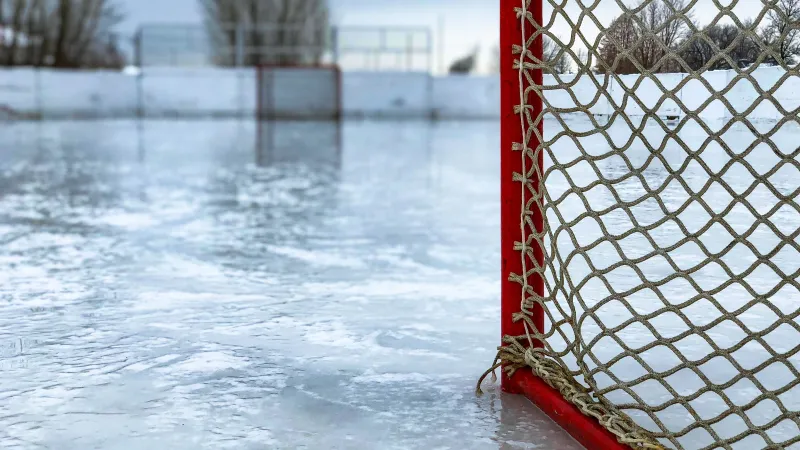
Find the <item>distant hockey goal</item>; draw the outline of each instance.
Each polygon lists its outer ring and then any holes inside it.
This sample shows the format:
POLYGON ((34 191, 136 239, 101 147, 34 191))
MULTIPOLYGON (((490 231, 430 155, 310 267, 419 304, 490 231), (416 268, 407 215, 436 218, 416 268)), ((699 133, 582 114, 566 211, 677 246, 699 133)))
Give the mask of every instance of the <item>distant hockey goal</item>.
POLYGON ((498 353, 504 391, 526 395, 588 449, 630 448, 721 449, 800 449, 800 207, 797 200, 800 193, 800 73, 800 3, 792 0, 738 1, 663 0, 615 1, 501 0, 502 327, 503 344, 498 353))
POLYGON ((308 66, 269 65, 257 67, 257 97, 256 114, 259 119, 266 120, 340 120, 342 111, 340 68, 334 66, 324 66, 320 65, 308 66))

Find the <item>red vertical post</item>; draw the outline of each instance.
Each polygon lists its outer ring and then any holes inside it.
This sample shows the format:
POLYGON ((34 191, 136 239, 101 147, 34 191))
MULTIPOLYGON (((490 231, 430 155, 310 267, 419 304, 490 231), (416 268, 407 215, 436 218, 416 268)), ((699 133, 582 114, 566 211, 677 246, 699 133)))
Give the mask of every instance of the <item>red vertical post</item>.
MULTIPOLYGON (((516 105, 524 104, 532 107, 531 116, 535 119, 539 119, 543 108, 543 101, 536 92, 527 93, 524 99, 520 95, 527 86, 527 79, 514 69, 514 59, 524 56, 512 54, 512 45, 524 45, 522 40, 530 38, 537 30, 525 19, 517 18, 515 8, 521 8, 526 0, 500 0, 501 128, 501 247, 502 269, 501 308, 501 331, 503 335, 525 335, 523 323, 513 321, 512 315, 521 310, 522 287, 519 283, 507 281, 510 273, 523 274, 522 254, 514 249, 514 243, 523 240, 522 226, 523 198, 530 200, 530 192, 519 182, 512 179, 514 173, 523 173, 523 153, 512 150, 513 142, 523 142, 523 126, 528 127, 514 111, 516 105)), ((564 399, 559 392, 548 385, 529 370, 518 370, 512 378, 501 374, 501 386, 504 391, 524 395, 583 446, 591 450, 631 450, 628 446, 619 443, 614 435, 601 426, 597 420, 584 414, 575 406, 564 399)), ((541 24, 543 17, 542 0, 532 0, 529 4, 530 12, 537 23, 541 24)), ((540 295, 544 295, 544 280, 539 274, 528 278, 529 285, 540 295)), ((544 311, 538 304, 532 311, 534 324, 540 330, 544 330, 544 311)), ((533 224, 537 232, 542 232, 544 223, 543 210, 533 207, 533 224)), ((540 35, 528 48, 540 61, 543 53, 542 37, 540 35)), ((534 258, 540 266, 544 264, 543 248, 537 245, 534 249, 534 258)), ((533 83, 543 85, 543 74, 540 69, 532 72, 533 83)), ((531 133, 528 148, 535 150, 540 144, 535 133, 531 133)), ((531 181, 540 193, 544 187, 542 180, 537 176, 531 181)), ((539 151, 535 162, 543 174, 543 151, 539 151)), ((537 123, 541 137, 543 130, 543 120, 537 123)), ((526 228, 526 235, 535 231, 526 228)), ((529 158, 525 164, 533 163, 529 158)), ((527 268, 532 269, 530 261, 527 268)))
MULTIPOLYGON (((501 247, 502 269, 501 308, 501 335, 524 335, 525 331, 522 322, 514 322, 511 316, 521 310, 522 288, 520 284, 507 281, 510 273, 523 274, 522 253, 514 249, 514 244, 523 240, 522 226, 523 196, 528 200, 530 195, 521 183, 513 180, 513 173, 523 173, 523 153, 512 151, 513 142, 523 142, 523 126, 528 126, 514 110, 515 106, 523 103, 533 107, 532 117, 537 118, 542 112, 542 100, 537 94, 528 94, 526 99, 521 98, 526 81, 514 67, 514 60, 524 56, 512 54, 512 45, 523 45, 523 31, 525 38, 533 36, 535 30, 528 22, 517 17, 515 9, 525 3, 521 0, 501 0, 500 28, 501 102, 501 247)), ((534 207, 533 220, 536 230, 525 229, 526 234, 543 231, 543 215, 541 209, 534 207)), ((541 276, 535 275, 527 280, 537 293, 544 296, 544 283, 541 276)), ((534 323, 541 331, 544 327, 544 314, 541 307, 537 306, 532 310, 534 323)), ((542 0, 535 0, 530 3, 532 16, 540 23, 542 19, 542 0)), ((542 36, 534 40, 531 50, 539 59, 542 54, 542 36)), ((539 265, 544 263, 543 249, 536 245, 534 255, 539 265)), ((543 80, 541 69, 533 72, 533 81, 541 85, 543 80)), ((503 376, 501 382, 504 390, 512 392, 513 388, 508 382, 507 377, 503 376)), ((540 151, 536 162, 541 172, 543 167, 543 155, 540 151)), ((536 149, 538 142, 528 141, 528 148, 536 149)), ((537 177, 532 181, 541 190, 541 181, 537 177)), ((537 125, 542 131, 542 122, 537 125)), ((536 139, 535 134, 531 134, 531 139, 536 139)), ((526 269, 531 270, 530 263, 526 269)))

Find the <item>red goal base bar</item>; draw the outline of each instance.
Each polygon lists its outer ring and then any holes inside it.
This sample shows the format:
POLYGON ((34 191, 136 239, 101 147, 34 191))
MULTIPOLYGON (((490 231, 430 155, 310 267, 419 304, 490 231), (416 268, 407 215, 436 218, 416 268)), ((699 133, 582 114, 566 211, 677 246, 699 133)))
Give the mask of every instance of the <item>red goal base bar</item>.
POLYGON ((631 450, 631 447, 618 442, 615 435, 603 428, 596 419, 583 414, 576 406, 570 403, 556 390, 552 388, 528 369, 520 369, 510 378, 503 374, 501 383, 502 389, 507 393, 524 395, 563 429, 588 450, 599 450, 603 449, 616 450, 631 450))

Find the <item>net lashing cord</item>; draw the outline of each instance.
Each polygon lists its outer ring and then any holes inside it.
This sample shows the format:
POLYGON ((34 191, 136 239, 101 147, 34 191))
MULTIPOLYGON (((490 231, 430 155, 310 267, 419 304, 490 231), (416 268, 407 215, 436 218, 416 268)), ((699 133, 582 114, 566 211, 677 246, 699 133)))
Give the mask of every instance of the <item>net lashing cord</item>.
MULTIPOLYGON (((498 347, 498 354, 492 366, 479 378, 476 388, 476 395, 483 395, 481 385, 487 376, 491 375, 492 383, 497 381, 495 370, 499 368, 510 378, 520 369, 527 367, 550 387, 558 391, 564 399, 574 405, 585 415, 596 419, 602 427, 614 434, 618 441, 635 449, 665 450, 665 448, 645 430, 640 427, 623 412, 607 407, 592 396, 590 391, 575 381, 573 377, 557 362, 549 357, 542 348, 524 344, 524 340, 509 336, 503 336, 503 346, 498 347)), ((533 327, 529 317, 520 315, 521 319, 526 321, 528 326, 533 327)))
MULTIPOLYGON (((523 37, 520 45, 513 45, 513 54, 521 56, 514 62, 514 70, 518 71, 520 84, 520 104, 515 107, 515 114, 519 115, 523 130, 521 143, 515 143, 513 150, 522 153, 523 171, 512 176, 523 185, 523 210, 521 214, 521 241, 514 246, 521 254, 523 266, 523 275, 513 273, 508 280, 521 284, 523 289, 521 311, 513 316, 514 321, 524 321, 528 336, 504 336, 503 343, 491 368, 479 379, 476 391, 480 394, 480 385, 489 374, 496 380, 495 370, 500 367, 508 377, 523 368, 530 368, 533 373, 562 394, 566 400, 573 404, 584 414, 597 419, 600 425, 616 436, 619 442, 637 449, 661 449, 665 448, 656 438, 666 439, 677 448, 683 448, 677 438, 685 436, 691 431, 699 428, 706 431, 715 442, 702 448, 732 448, 731 444, 753 435, 760 436, 766 443, 766 449, 781 449, 800 441, 800 436, 781 442, 775 442, 766 432, 781 420, 788 419, 800 425, 799 412, 789 410, 777 396, 800 384, 800 374, 787 359, 798 352, 799 346, 784 354, 775 353, 763 339, 769 333, 785 323, 797 328, 796 320, 800 310, 791 315, 785 314, 769 303, 768 299, 786 285, 800 289, 797 279, 800 271, 785 276, 783 281, 766 293, 757 293, 744 279, 756 269, 756 263, 736 275, 720 258, 728 253, 735 244, 743 244, 756 255, 762 255, 748 240, 759 224, 766 225, 783 242, 766 255, 759 257, 757 263, 765 264, 780 274, 780 269, 770 260, 785 244, 800 251, 797 241, 800 236, 800 228, 787 235, 763 217, 770 217, 783 206, 789 206, 800 213, 795 199, 800 193, 800 187, 789 194, 780 192, 771 184, 769 177, 775 174, 784 162, 799 167, 796 159, 800 154, 800 148, 789 154, 782 153, 771 139, 774 133, 789 121, 796 121, 800 108, 788 110, 775 100, 775 93, 790 76, 798 76, 797 67, 789 67, 775 45, 766 45, 757 39, 756 27, 769 14, 775 14, 777 2, 773 0, 766 0, 757 18, 749 26, 741 22, 733 12, 740 0, 732 0, 726 7, 714 0, 718 13, 711 23, 716 25, 722 17, 732 18, 739 31, 739 36, 724 49, 705 36, 688 17, 689 10, 697 4, 697 0, 691 0, 679 10, 669 1, 661 0, 671 11, 674 20, 682 20, 693 36, 697 36, 713 49, 715 56, 708 60, 701 68, 693 70, 682 59, 681 54, 691 43, 693 39, 686 39, 680 47, 668 47, 655 36, 671 24, 666 20, 660 28, 640 34, 633 43, 622 44, 612 32, 605 35, 619 50, 613 63, 607 68, 604 83, 600 83, 592 73, 590 68, 581 68, 577 77, 585 75, 593 82, 598 91, 608 96, 610 103, 614 104, 607 92, 609 80, 613 79, 625 92, 622 106, 616 106, 611 118, 622 120, 631 128, 631 138, 620 149, 606 132, 613 119, 602 125, 588 110, 601 96, 596 97, 590 105, 581 105, 574 93, 570 91, 571 84, 562 81, 547 63, 537 58, 530 50, 535 39, 543 34, 558 42, 558 38, 547 31, 547 27, 536 23, 530 11, 530 0, 521 0, 520 7, 515 8, 516 16, 521 22, 523 37), (531 319, 532 304, 540 305, 554 324, 564 324, 553 319, 553 315, 547 305, 554 300, 535 295, 528 283, 528 277, 535 275, 543 276, 546 269, 554 273, 559 283, 548 290, 554 295, 561 291, 566 292, 568 286, 582 286, 571 281, 564 261, 559 256, 554 244, 550 250, 560 264, 556 268, 549 259, 542 268, 537 266, 532 249, 533 245, 538 245, 544 250, 544 237, 548 230, 546 221, 545 228, 541 233, 533 231, 526 235, 526 227, 535 230, 530 221, 531 206, 544 211, 545 200, 556 205, 549 207, 558 215, 558 219, 564 219, 557 210, 557 202, 570 193, 581 194, 594 186, 578 188, 570 180, 570 191, 555 201, 548 197, 546 190, 540 195, 529 186, 534 179, 546 180, 536 164, 528 164, 529 161, 537 161, 539 152, 548 150, 550 144, 562 136, 567 135, 580 147, 577 138, 589 136, 600 132, 626 162, 631 171, 631 177, 637 177, 643 180, 642 169, 635 169, 623 152, 638 137, 651 153, 651 158, 660 158, 669 174, 667 181, 674 180, 679 182, 693 200, 702 205, 713 219, 702 229, 693 233, 677 220, 677 215, 684 211, 688 202, 676 211, 670 212, 658 195, 664 188, 649 191, 647 196, 632 202, 624 201, 611 189, 619 205, 623 207, 635 227, 624 235, 613 236, 618 240, 639 231, 645 235, 655 250, 644 257, 612 264, 603 270, 591 269, 602 275, 624 265, 634 269, 642 282, 639 286, 613 296, 616 301, 640 290, 651 289, 665 303, 665 307, 656 312, 672 311, 683 317, 681 309, 700 299, 711 301, 721 311, 725 311, 713 296, 736 283, 742 285, 752 297, 748 303, 735 311, 724 313, 711 323, 670 338, 661 338, 634 351, 627 349, 622 356, 630 356, 645 368, 650 368, 638 354, 659 345, 667 346, 680 358, 681 364, 668 371, 651 375, 674 397, 672 401, 658 407, 649 406, 629 387, 642 381, 645 377, 624 383, 611 373, 603 372, 618 383, 611 388, 621 388, 639 403, 634 405, 622 405, 646 412, 660 429, 660 433, 652 433, 639 426, 602 394, 612 389, 598 390, 592 374, 584 364, 579 364, 579 372, 571 372, 564 364, 559 353, 548 347, 547 339, 555 330, 547 334, 537 331, 531 319), (654 148, 643 135, 646 119, 638 127, 624 113, 628 101, 634 101, 645 113, 645 118, 655 120, 669 136, 683 148, 692 159, 698 162, 709 173, 709 181, 699 192, 693 193, 680 175, 686 169, 688 162, 678 169, 673 169, 664 161, 661 154, 666 146, 666 141, 654 148), (714 326, 727 319, 747 330, 737 315, 756 304, 766 304, 779 319, 771 326, 763 330, 751 333, 749 338, 723 350, 712 341, 705 333, 714 326), (550 69, 559 84, 548 88, 566 90, 577 106, 573 108, 561 108, 548 104, 544 95, 545 86, 536 86, 529 71, 550 69), (777 390, 769 390, 755 377, 756 373, 776 361, 784 363, 794 377, 794 381, 777 390), (696 243, 710 261, 688 270, 681 270, 670 257, 669 252, 688 242, 696 243), (739 374, 727 382, 715 385, 697 367, 718 356, 722 356, 738 370, 739 374), (682 305, 670 305, 658 288, 676 278, 685 279, 700 293, 682 305), (681 395, 662 379, 682 369, 691 369, 707 386, 690 395, 681 395), (767 348, 770 358, 754 368, 744 369, 730 354, 752 340, 767 348), (765 133, 758 131, 747 119, 762 100, 769 100, 781 114, 771 132, 765 133), (714 289, 705 291, 691 278, 691 274, 698 271, 710 262, 721 264, 729 278, 726 282, 714 289), (696 399, 706 392, 718 394, 725 402, 730 410, 713 418, 703 418, 689 405, 689 401, 696 399), (695 424, 676 432, 668 430, 655 413, 674 404, 684 406, 695 424), (692 334, 701 335, 714 350, 700 360, 690 361, 678 351, 674 343, 692 334), (657 282, 648 281, 636 264, 654 255, 663 256, 672 266, 676 273, 657 282), (722 251, 715 254, 707 249, 697 238, 715 223, 724 226, 735 240, 722 251), (744 159, 760 144, 766 144, 783 161, 765 173, 759 173, 744 159), (744 124, 756 138, 742 154, 735 154, 721 137, 736 123, 744 124), (638 224, 629 208, 649 198, 655 199, 664 212, 663 219, 646 226, 638 224), (758 221, 747 232, 738 234, 722 219, 737 203, 745 206, 758 221), (722 175, 733 165, 738 163, 746 167, 755 180, 745 192, 737 192, 725 185, 722 175), (668 248, 660 248, 648 233, 669 220, 677 221, 684 237, 668 248), (747 80, 759 96, 751 106, 741 111, 733 107, 726 97, 738 82, 747 80), (759 55, 749 68, 741 69, 728 52, 745 39, 755 39, 759 46, 759 55), (702 84, 710 93, 709 97, 693 110, 686 107, 675 94, 690 82, 696 81, 702 84), (753 76, 753 71, 769 58, 776 62, 786 71, 769 89, 764 90, 753 76), (730 120, 715 132, 699 117, 699 113, 715 101, 721 102, 731 114, 730 120), (666 88, 654 74, 657 68, 668 61, 677 62, 688 75, 672 90, 666 88), (715 214, 701 196, 709 189, 713 181, 725 187, 732 198, 729 206, 723 211, 715 214), (723 391, 743 379, 750 381, 762 392, 745 404, 734 404, 723 391), (722 60, 737 74, 723 89, 715 88, 700 75, 722 60), (697 157, 712 143, 719 144, 727 153, 729 160, 724 167, 715 174, 697 157), (779 407, 780 416, 765 423, 757 425, 744 413, 762 400, 770 400, 779 407), (779 202, 768 211, 760 213, 745 199, 758 185, 767 187, 779 202), (692 150, 678 138, 678 132, 690 120, 701 127, 707 135, 699 150, 692 150), (655 106, 647 106, 634 94, 642 78, 650 78, 663 93, 662 98, 655 106), (684 118, 672 131, 655 112, 668 98, 680 106, 684 118), (648 44, 656 43, 660 47, 661 59, 651 67, 644 67, 637 59, 633 52, 649 38, 648 44), (748 429, 732 436, 722 437, 711 427, 733 414, 742 419, 748 429), (560 134, 549 141, 545 140, 536 126, 549 111, 568 132, 560 134), (640 80, 631 87, 626 86, 614 71, 614 67, 622 60, 629 60, 641 75, 640 80), (595 129, 588 132, 575 132, 569 129, 560 114, 585 113, 595 129), (533 118, 531 113, 533 109, 525 100, 530 93, 539 97, 546 104, 539 117, 533 118), (528 146, 533 134, 539 142, 534 150, 528 146), (581 376, 589 388, 578 382, 576 376, 581 376), (536 29, 535 33, 526 36, 527 28, 536 29), (526 200, 525 193, 531 193, 531 200, 526 200), (529 259, 535 267, 529 269, 529 259), (533 345, 535 340, 541 345, 533 345)), ((616 327, 605 329, 603 335, 616 338, 615 334, 631 323, 638 322, 647 327, 656 336, 660 336, 646 320, 650 317, 655 317, 655 313, 645 316, 636 314, 631 309, 634 318, 616 327)), ((646 29, 638 14, 647 6, 660 0, 644 0, 636 7, 627 7, 618 0, 616 2, 626 17, 646 29)), ((561 12, 588 48, 592 48, 575 23, 564 12, 565 3, 550 0, 554 16, 561 12)), ((587 206, 588 211, 568 222, 561 220, 561 228, 567 228, 587 217, 599 217, 611 210, 593 211, 587 206)), ((570 238, 580 255, 597 246, 597 242, 582 248, 571 233, 570 238)), ((582 341, 577 329, 573 328, 577 342, 574 348, 590 348, 597 338, 588 344, 582 341)), ((590 18, 596 21, 592 14, 592 6, 579 6, 583 9, 580 19, 590 18)), ((580 60, 568 45, 560 50, 569 54, 576 61, 580 60)), ((555 158, 551 158, 554 162, 554 170, 565 170, 570 164, 558 164, 555 158)), ((788 27, 778 40, 785 37, 798 27, 788 27)), ((609 367, 622 357, 617 357, 605 363, 604 367, 609 367)), ((592 167, 603 184, 603 177, 594 163, 592 167)), ((620 255, 624 254, 616 241, 607 240, 615 246, 620 255)), ((596 306, 587 313, 595 317, 596 306)), ((615 292, 608 285, 608 280, 602 279, 610 291, 615 292)), ((628 348, 621 344, 622 349, 628 348)))

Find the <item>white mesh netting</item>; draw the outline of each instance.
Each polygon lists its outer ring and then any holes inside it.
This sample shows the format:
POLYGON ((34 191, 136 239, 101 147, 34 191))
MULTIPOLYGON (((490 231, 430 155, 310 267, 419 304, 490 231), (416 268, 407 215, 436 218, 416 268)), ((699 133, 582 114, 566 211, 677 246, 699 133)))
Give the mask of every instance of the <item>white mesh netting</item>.
POLYGON ((800 449, 800 323, 800 243, 800 209, 796 200, 800 189, 800 73, 800 0, 643 0, 637 3, 619 0, 519 0, 514 10, 524 34, 514 50, 515 66, 501 69, 520 75, 520 102, 516 110, 523 129, 513 149, 503 149, 503 157, 523 158, 523 171, 512 176, 523 185, 522 232, 517 246, 525 269, 510 280, 523 285, 522 312, 516 319, 527 322, 528 336, 507 336, 499 356, 509 370, 529 366, 633 448, 740 449, 800 449), (537 332, 530 317, 535 304, 545 311, 545 333, 537 332), (538 273, 545 277, 545 296, 537 294, 528 281, 538 273), (545 11, 541 25, 533 18, 532 1, 544 1, 545 11), (538 208, 545 213, 544 231, 538 234, 531 219, 538 208), (545 265, 536 264, 534 248, 544 248, 545 265), (544 71, 544 83, 535 83, 535 72, 544 71), (543 174, 535 162, 544 154, 543 174), (533 106, 542 101, 541 114, 533 106))

